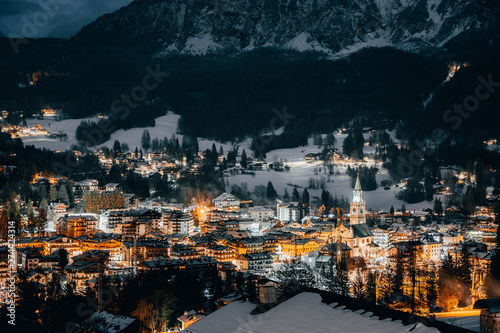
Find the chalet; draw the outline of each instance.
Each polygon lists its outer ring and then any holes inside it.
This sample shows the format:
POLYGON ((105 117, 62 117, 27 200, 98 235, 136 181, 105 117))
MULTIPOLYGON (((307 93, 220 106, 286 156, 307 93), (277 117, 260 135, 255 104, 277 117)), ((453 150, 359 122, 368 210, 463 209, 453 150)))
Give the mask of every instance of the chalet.
POLYGON ((61 250, 59 249, 64 249, 68 252, 71 257, 80 253, 81 253, 80 247, 80 243, 77 239, 70 237, 60 235, 52 237, 46 240, 43 245, 44 251, 44 255, 49 255, 56 251, 61 250))
POLYGON ((65 215, 58 219, 57 222, 56 229, 59 234, 65 235, 71 237, 77 237, 89 234, 92 231, 96 230, 98 221, 93 215, 65 215))
POLYGON ((238 256, 235 260, 235 264, 240 270, 259 271, 267 272, 271 271, 273 259, 271 255, 267 253, 248 253, 244 254, 238 256))

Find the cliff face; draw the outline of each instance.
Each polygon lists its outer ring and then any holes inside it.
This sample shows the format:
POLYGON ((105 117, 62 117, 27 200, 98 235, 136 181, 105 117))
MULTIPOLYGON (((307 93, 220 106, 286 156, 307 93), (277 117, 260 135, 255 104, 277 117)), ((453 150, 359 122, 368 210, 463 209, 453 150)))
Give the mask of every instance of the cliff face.
POLYGON ((303 51, 310 50, 324 51, 331 54, 340 54, 350 52, 366 46, 390 46, 413 52, 421 52, 429 48, 441 48, 449 41, 477 34, 484 35, 498 19, 498 6, 493 7, 482 0, 270 0, 137 0, 113 13, 101 17, 81 30, 70 42, 76 44, 115 40, 131 42, 147 39, 161 42, 162 47, 158 51, 159 55, 175 52, 194 54, 204 54, 210 52, 238 52, 259 47, 291 48, 303 51))

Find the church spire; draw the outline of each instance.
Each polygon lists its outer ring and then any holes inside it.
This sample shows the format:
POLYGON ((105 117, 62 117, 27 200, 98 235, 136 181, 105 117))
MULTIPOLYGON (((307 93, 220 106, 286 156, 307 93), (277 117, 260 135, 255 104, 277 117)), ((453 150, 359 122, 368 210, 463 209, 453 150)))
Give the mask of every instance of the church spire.
POLYGON ((359 178, 359 174, 358 172, 356 181, 355 186, 353 193, 353 202, 362 202, 362 191, 359 178))
POLYGON ((357 191, 361 191, 361 187, 359 177, 359 173, 357 173, 357 178, 355 186, 355 189, 353 190, 357 191))

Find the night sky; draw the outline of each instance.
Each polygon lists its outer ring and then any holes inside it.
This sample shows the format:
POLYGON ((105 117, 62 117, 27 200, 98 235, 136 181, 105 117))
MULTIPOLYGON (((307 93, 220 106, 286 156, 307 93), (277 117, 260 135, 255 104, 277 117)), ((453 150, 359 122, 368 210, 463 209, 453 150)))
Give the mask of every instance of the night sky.
POLYGON ((112 12, 125 5, 129 4, 133 0, 0 0, 0 28, 1 34, 12 37, 12 35, 36 38, 41 37, 49 37, 68 38, 75 34, 84 26, 90 23, 98 17, 104 14, 112 12))

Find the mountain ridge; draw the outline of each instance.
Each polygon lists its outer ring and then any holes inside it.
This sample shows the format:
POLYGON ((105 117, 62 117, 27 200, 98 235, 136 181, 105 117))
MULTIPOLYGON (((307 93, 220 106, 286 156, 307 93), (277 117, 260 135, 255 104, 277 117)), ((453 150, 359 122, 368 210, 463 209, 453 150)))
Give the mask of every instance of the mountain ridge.
MULTIPOLYGON (((366 46, 389 46, 411 52, 421 53, 433 48, 442 48, 450 41, 462 37, 470 39, 482 34, 491 35, 492 27, 496 25, 498 6, 489 8, 485 1, 463 0, 346 0, 333 3, 325 0, 238 0, 234 1, 184 0, 136 0, 113 13, 104 15, 85 27, 69 41, 74 45, 109 41, 133 43, 147 39, 159 42, 156 55, 164 55, 173 53, 202 54, 219 52, 234 53, 261 47, 291 48, 301 51, 319 51, 334 55, 342 55, 345 50, 355 51, 366 46)), ((498 38, 497 34, 489 38, 498 38)))

